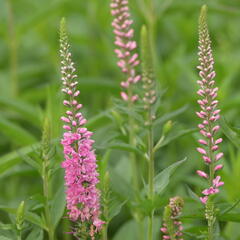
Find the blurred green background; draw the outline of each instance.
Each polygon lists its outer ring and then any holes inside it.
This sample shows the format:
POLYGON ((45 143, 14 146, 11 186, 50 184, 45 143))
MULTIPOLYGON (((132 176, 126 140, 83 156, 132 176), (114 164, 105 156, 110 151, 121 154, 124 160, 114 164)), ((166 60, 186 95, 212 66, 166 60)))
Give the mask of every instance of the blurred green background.
MULTIPOLYGON (((66 16, 74 60, 78 71, 81 94, 80 99, 84 106, 85 116, 90 120, 89 128, 95 132, 96 147, 101 144, 106 136, 104 132, 110 121, 105 115, 112 107, 112 96, 118 97, 120 89, 119 84, 123 77, 116 64, 113 41, 109 0, 0 0, 0 190, 0 206, 16 207, 23 200, 29 201, 29 208, 36 205, 36 196, 41 190, 41 179, 33 168, 23 161, 21 154, 31 153, 33 149, 32 144, 37 144, 41 138, 42 121, 47 112, 52 124, 52 136, 57 142, 62 132, 59 118, 62 112, 60 87, 58 26, 61 18, 66 16)), ((151 23, 153 36, 157 78, 161 89, 166 89, 160 113, 165 114, 186 105, 187 109, 175 119, 173 135, 182 130, 196 127, 198 120, 194 113, 198 108, 196 103, 197 57, 197 31, 198 17, 201 5, 205 3, 209 5, 209 27, 212 40, 215 60, 216 80, 219 87, 219 98, 222 114, 232 126, 239 127, 240 105, 240 33, 239 29, 240 17, 240 0, 235 0, 129 0, 131 12, 134 19, 135 38, 138 42, 141 25, 151 23), (154 9, 149 7, 154 3, 154 9)), ((188 160, 175 173, 164 197, 166 199, 177 194, 188 197, 187 184, 193 190, 200 193, 201 183, 194 172, 199 168, 203 168, 203 163, 196 151, 198 133, 182 136, 160 150, 156 160, 157 171, 187 156, 188 160)), ((230 204, 240 198, 240 157, 238 149, 224 136, 225 168, 223 174, 226 184, 219 201, 225 200, 230 204)), ((114 240, 122 239, 121 231, 128 231, 129 227, 125 225, 130 218, 127 208, 121 212, 120 216, 111 222, 110 235, 114 240)), ((240 240, 239 217, 234 223, 222 223, 222 239, 240 240)), ((111 154, 110 164, 117 166, 121 155, 116 151, 111 154)), ((63 183, 62 172, 59 169, 55 181, 56 189, 63 183)), ((63 219, 59 226, 60 239, 69 239, 68 235, 61 235, 66 224, 63 219)), ((55 161, 59 164, 62 160, 61 148, 57 147, 55 161)), ((9 217, 4 211, 0 211, 0 221, 8 223, 9 217)), ((190 221, 186 218, 186 228, 192 228, 190 221)), ((121 173, 125 163, 115 168, 121 173)), ((105 152, 97 148, 100 157, 105 152)), ((191 207, 191 200, 187 206, 191 207)))

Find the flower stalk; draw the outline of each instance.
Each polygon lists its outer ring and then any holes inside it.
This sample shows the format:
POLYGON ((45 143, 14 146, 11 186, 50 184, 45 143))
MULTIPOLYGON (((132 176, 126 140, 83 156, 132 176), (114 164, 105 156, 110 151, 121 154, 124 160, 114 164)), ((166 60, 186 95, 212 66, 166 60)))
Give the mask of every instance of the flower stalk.
POLYGON ((77 76, 75 73, 76 70, 72 61, 66 28, 65 20, 63 19, 60 26, 60 47, 61 65, 62 81, 63 85, 62 92, 64 93, 66 98, 63 103, 67 109, 64 116, 60 117, 64 123, 63 128, 65 132, 61 141, 63 148, 64 156, 65 160, 63 161, 62 166, 65 170, 65 178, 67 207, 70 220, 76 223, 77 227, 73 229, 73 235, 86 239, 89 237, 93 240, 95 240, 96 235, 101 230, 104 223, 100 218, 100 191, 96 188, 99 182, 97 169, 96 156, 92 146, 94 142, 91 138, 92 134, 84 125, 88 122, 80 111, 82 107, 77 98, 81 92, 77 88, 78 83, 76 80, 77 76))
MULTIPOLYGON (((122 89, 121 94, 122 99, 127 102, 128 109, 129 113, 133 110, 134 104, 138 99, 138 95, 134 93, 134 86, 141 78, 141 76, 137 74, 135 68, 140 62, 138 59, 138 54, 134 52, 137 47, 137 43, 133 40, 134 34, 134 30, 132 27, 133 21, 130 14, 129 9, 129 4, 128 0, 112 0, 110 5, 111 9, 111 13, 114 18, 112 24, 114 29, 113 31, 115 35, 115 43, 116 47, 115 52, 119 60, 117 64, 120 68, 126 77, 125 81, 122 81, 121 84, 122 89)), ((132 178, 133 184, 136 190, 140 189, 139 188, 138 177, 138 170, 137 161, 135 153, 130 153, 130 157, 132 166, 132 178)), ((128 118, 129 134, 129 144, 132 146, 136 146, 135 131, 135 122, 132 116, 129 114, 128 118)))
POLYGON ((220 185, 221 187, 225 183, 221 181, 221 177, 216 174, 224 165, 217 163, 223 156, 223 152, 218 152, 220 143, 222 142, 222 138, 217 138, 216 135, 220 128, 217 122, 220 117, 220 110, 217 108, 218 100, 216 100, 218 89, 215 85, 215 81, 214 79, 216 74, 213 69, 214 61, 212 53, 211 44, 207 23, 207 8, 205 4, 201 10, 199 21, 199 60, 200 64, 197 68, 199 69, 199 75, 201 79, 197 81, 200 87, 197 93, 200 97, 198 103, 202 111, 196 112, 197 116, 203 121, 198 126, 200 130, 200 134, 204 137, 198 141, 203 146, 196 149, 201 154, 204 161, 208 168, 208 173, 198 170, 197 173, 200 177, 207 179, 210 187, 201 192, 204 196, 200 198, 201 202, 205 205, 205 215, 208 222, 208 239, 213 240, 214 231, 215 213, 214 203, 212 199, 212 195, 218 194, 220 185))
POLYGON ((54 229, 52 223, 51 217, 49 204, 50 200, 50 180, 50 160, 49 156, 50 150, 50 129, 49 120, 46 118, 44 122, 43 130, 42 143, 42 150, 41 154, 42 162, 42 173, 43 189, 43 193, 45 200, 44 205, 44 209, 47 226, 47 228, 49 240, 54 240, 54 229))
MULTIPOLYGON (((149 188, 148 195, 149 200, 153 203, 154 197, 154 177, 155 173, 154 162, 154 142, 153 125, 153 121, 155 117, 152 106, 153 106, 156 100, 156 90, 155 92, 156 85, 153 67, 152 54, 150 41, 146 26, 143 26, 141 30, 141 56, 142 78, 143 89, 144 95, 142 99, 144 107, 144 111, 146 112, 145 117, 145 124, 147 128, 147 145, 148 167, 148 184, 149 188)), ((153 224, 154 210, 152 210, 148 219, 148 239, 151 240, 153 239, 153 224)))

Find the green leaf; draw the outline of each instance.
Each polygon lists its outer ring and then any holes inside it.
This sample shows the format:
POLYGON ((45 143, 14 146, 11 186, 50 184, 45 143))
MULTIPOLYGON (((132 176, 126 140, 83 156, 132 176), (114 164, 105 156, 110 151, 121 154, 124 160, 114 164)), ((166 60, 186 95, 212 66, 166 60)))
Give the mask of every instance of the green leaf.
POLYGON ((232 205, 228 207, 222 211, 221 210, 220 216, 225 214, 229 212, 235 208, 236 208, 239 203, 240 203, 240 199, 238 200, 232 205))
POLYGON ((186 105, 176 110, 166 114, 158 118, 154 121, 154 125, 161 124, 169 120, 171 120, 175 117, 176 117, 186 111, 188 107, 188 105, 186 105))
POLYGON ((1 174, 17 164, 22 161, 21 157, 18 152, 19 152, 22 154, 28 154, 32 152, 36 149, 40 147, 40 143, 36 143, 36 144, 28 146, 21 148, 16 151, 13 151, 1 157, 0 158, 0 174, 1 174))
POLYGON ((111 121, 109 117, 108 118, 108 114, 111 112, 111 108, 110 110, 105 111, 89 119, 86 125, 87 128, 95 128, 93 129, 99 128, 110 123, 111 121))
POLYGON ((43 234, 43 230, 39 228, 34 228, 31 232, 26 239, 27 240, 43 240, 43 236, 44 236, 43 234))
POLYGON ((222 117, 220 120, 220 125, 221 123, 222 130, 228 139, 239 149, 240 149, 240 139, 237 135, 237 133, 232 130, 232 129, 226 121, 225 118, 222 117))
POLYGON ((65 198, 65 191, 64 184, 61 184, 61 186, 57 192, 56 193, 54 197, 52 202, 51 213, 51 218, 54 229, 57 225, 64 213, 66 203, 65 198))
POLYGON ((125 151, 129 152, 133 152, 137 153, 141 155, 143 155, 143 153, 136 147, 132 146, 129 144, 121 142, 113 142, 115 143, 107 144, 107 146, 98 146, 98 148, 102 148, 106 149, 104 148, 111 149, 116 149, 125 151))
MULTIPOLYGON (((137 221, 131 220, 126 222, 121 226, 119 228, 116 234, 114 235, 113 240, 131 240, 140 239, 140 234, 144 235, 143 236, 142 239, 147 239, 147 235, 148 229, 147 230, 148 225, 148 221, 146 217, 139 225, 135 222, 137 221), (141 231, 138 230, 140 229, 141 231)), ((153 239, 155 240, 159 239, 159 226, 161 226, 160 219, 159 217, 154 217, 153 226, 153 239)))
POLYGON ((12 110, 21 114, 22 118, 30 122, 34 125, 39 126, 41 123, 40 114, 36 114, 36 107, 35 107, 24 101, 20 99, 13 99, 4 97, 0 97, 0 104, 4 105, 8 107, 8 109, 12 110))
POLYGON ((13 240, 4 236, 0 236, 0 240, 13 240))
MULTIPOLYGON (((166 168, 158 174, 155 176, 154 181, 154 188, 156 193, 158 194, 162 193, 165 188, 166 188, 169 183, 170 178, 172 174, 173 174, 177 167, 178 167, 186 161, 186 158, 173 164, 166 168)), ((147 184, 143 191, 145 193, 149 192, 148 191, 148 186, 147 184)))
POLYGON ((5 224, 0 222, 0 229, 3 230, 10 230, 15 229, 15 225, 13 224, 5 224))
POLYGON ((240 214, 239 212, 237 213, 227 213, 223 215, 219 216, 218 215, 218 220, 222 221, 231 222, 240 222, 240 214))
POLYGON ((21 152, 19 152, 19 154, 25 162, 35 169, 41 174, 41 167, 40 163, 35 160, 35 159, 30 157, 26 155, 21 154, 21 152))
POLYGON ((201 203, 200 199, 199 198, 196 193, 195 193, 191 190, 192 189, 187 186, 187 190, 190 197, 194 200, 199 203, 201 203))
POLYGON ((136 222, 132 220, 130 220, 120 227, 114 237, 113 240, 129 240, 138 239, 138 227, 136 222))
POLYGON ((118 203, 120 202, 116 200, 112 200, 109 207, 109 212, 108 221, 109 221, 119 214, 122 208, 126 203, 127 202, 126 200, 120 203, 118 203))
POLYGON ((26 220, 46 230, 47 230, 47 227, 43 221, 43 219, 41 217, 34 213, 28 211, 28 212, 25 213, 25 220, 26 220))
POLYGON ((113 193, 114 192, 121 196, 124 200, 129 199, 133 199, 134 195, 134 191, 130 183, 129 183, 120 175, 119 175, 115 169, 111 168, 110 171, 110 182, 113 193))
POLYGON ((169 144, 173 141, 185 135, 196 132, 197 130, 196 128, 192 128, 192 129, 181 130, 179 131, 175 134, 170 134, 159 144, 157 149, 155 149, 155 151, 160 148, 165 146, 169 144))
MULTIPOLYGON (((28 221, 46 230, 47 230, 47 228, 42 219, 37 214, 27 211, 26 210, 24 218, 28 221)), ((11 214, 12 214, 16 215, 17 211, 17 209, 16 208, 12 208, 7 206, 0 205, 0 209, 5 211, 11 214)))
POLYGON ((0 131, 5 135, 10 138, 11 141, 18 145, 22 146, 31 144, 35 142, 36 142, 36 138, 22 127, 1 116, 0 119, 0 131))

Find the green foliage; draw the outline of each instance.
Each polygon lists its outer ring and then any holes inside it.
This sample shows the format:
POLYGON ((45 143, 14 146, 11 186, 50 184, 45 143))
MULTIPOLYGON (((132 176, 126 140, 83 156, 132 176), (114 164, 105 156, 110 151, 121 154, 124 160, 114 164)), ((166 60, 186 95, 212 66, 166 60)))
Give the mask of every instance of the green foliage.
MULTIPOLYGON (((25 206, 22 237, 27 240, 48 240, 46 233, 49 229, 44 212, 44 206, 49 206, 51 219, 56 235, 56 239, 68 240, 73 239, 71 235, 62 233, 71 231, 71 224, 65 219, 65 199, 63 177, 60 164, 63 159, 62 150, 59 144, 62 132, 59 119, 62 113, 62 99, 60 88, 58 45, 58 24, 62 16, 66 16, 75 61, 79 70, 79 87, 81 91, 79 99, 84 105, 83 113, 88 119, 87 127, 94 132, 95 146, 99 161, 99 172, 103 183, 107 179, 105 172, 109 173, 108 205, 109 240, 137 239, 138 224, 131 214, 136 208, 140 213, 146 233, 146 218, 154 207, 156 211, 154 221, 155 239, 159 239, 159 230, 163 214, 163 208, 167 203, 168 198, 175 195, 182 195, 186 203, 182 218, 185 228, 184 240, 203 239, 206 229, 202 206, 198 199, 204 184, 196 177, 195 170, 205 168, 195 149, 198 136, 195 128, 199 122, 194 113, 196 109, 196 83, 197 77, 195 69, 197 58, 197 19, 202 1, 190 0, 173 0, 152 1, 144 0, 130 1, 130 9, 134 19, 135 37, 138 43, 147 46, 137 50, 141 53, 143 66, 145 73, 154 68, 156 82, 161 88, 155 108, 156 116, 154 123, 155 166, 157 175, 155 179, 157 195, 152 203, 144 196, 135 192, 130 182, 131 167, 127 160, 127 152, 136 153, 139 169, 140 191, 147 192, 147 158, 144 154, 146 150, 144 119, 141 113, 142 106, 137 106, 136 112, 129 112, 121 102, 112 99, 119 98, 121 75, 115 63, 116 59, 113 50, 113 40, 109 2, 96 0, 88 1, 7 0, 1 1, 0 18, 0 115, 0 190, 0 240, 16 239, 16 220, 19 203, 24 200, 25 206), (50 161, 48 169, 51 194, 48 201, 43 197, 42 180, 42 128, 43 120, 47 115, 51 136, 47 144, 51 146, 47 156, 50 161), (136 147, 128 144, 126 135, 129 127, 126 123, 126 115, 131 115, 136 121, 137 143, 136 147), (101 156, 105 156, 105 150, 110 151, 107 161, 101 162, 101 156), (151 44, 152 52, 144 40, 148 37, 151 44), (176 162, 187 155, 188 161, 176 162), (140 29, 143 24, 147 27, 140 33, 140 29), (10 62, 16 57, 16 66, 10 62)), ((239 224, 240 208, 238 203, 240 194, 238 185, 240 178, 239 102, 240 36, 239 27, 240 5, 238 1, 221 0, 211 1, 207 0, 209 28, 211 33, 219 93, 219 101, 224 117, 221 121, 221 129, 224 136, 224 142, 221 146, 225 155, 222 175, 225 185, 216 200, 218 240, 238 240, 240 236, 239 224)))

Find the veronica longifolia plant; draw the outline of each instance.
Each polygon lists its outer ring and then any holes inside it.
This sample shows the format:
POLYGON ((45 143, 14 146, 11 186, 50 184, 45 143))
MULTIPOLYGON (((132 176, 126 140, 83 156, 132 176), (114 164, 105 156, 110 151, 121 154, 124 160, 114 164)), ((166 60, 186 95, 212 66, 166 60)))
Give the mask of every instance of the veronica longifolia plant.
POLYGON ((100 219, 100 193, 96 186, 99 182, 97 169, 96 158, 92 145, 94 141, 91 139, 92 133, 85 128, 86 120, 80 111, 83 105, 78 102, 77 98, 80 92, 77 88, 78 83, 76 80, 77 76, 75 72, 74 64, 71 58, 70 48, 64 22, 64 18, 61 23, 60 32, 60 44, 61 66, 62 80, 63 86, 62 90, 66 98, 63 102, 67 109, 65 115, 61 119, 64 123, 65 132, 61 142, 63 146, 65 160, 62 164, 62 166, 65 170, 65 181, 66 189, 68 214, 70 219, 75 222, 80 223, 79 227, 82 234, 86 234, 91 236, 91 239, 95 239, 95 235, 101 228, 103 223, 100 219))
POLYGON ((208 168, 208 173, 198 170, 197 173, 200 177, 207 179, 210 186, 201 193, 205 196, 200 198, 203 204, 206 204, 206 217, 208 220, 208 228, 209 239, 212 239, 213 231, 213 225, 215 220, 214 213, 214 207, 211 198, 211 196, 219 192, 219 187, 225 183, 220 180, 222 178, 217 173, 223 166, 222 164, 218 164, 218 162, 223 156, 223 152, 218 152, 220 143, 222 142, 222 138, 217 138, 216 135, 220 128, 216 121, 220 118, 220 110, 217 108, 218 100, 216 100, 218 89, 215 85, 215 72, 213 68, 214 63, 211 46, 211 41, 209 35, 206 19, 207 7, 203 5, 201 12, 199 22, 199 59, 200 65, 196 68, 200 69, 199 74, 201 80, 197 80, 200 87, 197 93, 200 97, 198 101, 202 111, 196 113, 197 115, 202 121, 198 126, 203 137, 204 138, 198 141, 203 146, 196 149, 201 154, 204 161, 208 168))
POLYGON ((111 13, 114 17, 112 24, 114 28, 115 40, 115 44, 118 48, 114 50, 119 60, 117 64, 121 68, 122 72, 126 74, 126 80, 121 82, 121 86, 125 90, 120 93, 124 101, 130 101, 135 102, 138 98, 137 94, 133 94, 132 85, 136 83, 141 79, 140 75, 137 75, 136 72, 135 67, 139 64, 138 55, 137 53, 134 53, 134 49, 136 49, 137 45, 136 41, 133 40, 134 34, 134 30, 132 27, 133 21, 130 17, 129 9, 128 4, 128 0, 112 0, 111 5, 111 9, 112 7, 111 13))

